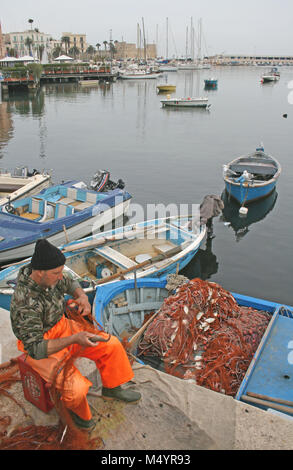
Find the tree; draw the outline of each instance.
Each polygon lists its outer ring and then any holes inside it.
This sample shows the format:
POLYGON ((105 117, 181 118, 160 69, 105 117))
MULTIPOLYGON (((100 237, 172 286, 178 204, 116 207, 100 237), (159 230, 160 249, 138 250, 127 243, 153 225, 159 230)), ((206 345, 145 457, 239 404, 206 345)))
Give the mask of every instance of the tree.
POLYGON ((98 53, 98 57, 99 55, 99 50, 101 46, 100 42, 99 44, 98 42, 96 45, 98 53))
POLYGON ((105 49, 105 57, 106 55, 107 46, 108 42, 106 40, 104 41, 103 42, 105 49))
POLYGON ((32 29, 32 24, 34 20, 30 18, 29 20, 28 18, 28 22, 29 22, 31 26, 31 31, 32 29))
POLYGON ((56 46, 53 51, 52 54, 53 58, 56 58, 60 56, 63 52, 62 48, 60 47, 62 46, 56 46))
POLYGON ((68 54, 68 50, 70 46, 70 37, 66 36, 63 36, 61 39, 61 44, 63 44, 64 42, 65 46, 65 50, 66 54, 68 54))
POLYGON ((45 47, 43 44, 37 46, 37 51, 38 57, 41 63, 42 61, 43 54, 45 47))
POLYGON ((25 41, 25 45, 27 46, 29 53, 30 56, 32 56, 32 51, 33 39, 29 38, 31 37, 26 37, 25 41))
POLYGON ((86 53, 91 57, 93 56, 95 52, 95 48, 91 45, 86 49, 86 53))
POLYGON ((73 46, 69 51, 69 53, 73 55, 74 57, 75 59, 78 54, 79 56, 80 51, 79 50, 76 46, 73 46))

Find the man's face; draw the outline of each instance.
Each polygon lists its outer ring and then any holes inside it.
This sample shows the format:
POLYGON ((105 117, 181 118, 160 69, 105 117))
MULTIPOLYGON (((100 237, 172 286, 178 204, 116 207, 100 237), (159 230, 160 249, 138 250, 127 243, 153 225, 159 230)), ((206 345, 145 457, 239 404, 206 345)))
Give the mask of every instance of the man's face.
POLYGON ((49 270, 40 271, 40 285, 43 287, 54 287, 57 283, 57 282, 63 278, 63 273, 64 265, 59 267, 49 270))

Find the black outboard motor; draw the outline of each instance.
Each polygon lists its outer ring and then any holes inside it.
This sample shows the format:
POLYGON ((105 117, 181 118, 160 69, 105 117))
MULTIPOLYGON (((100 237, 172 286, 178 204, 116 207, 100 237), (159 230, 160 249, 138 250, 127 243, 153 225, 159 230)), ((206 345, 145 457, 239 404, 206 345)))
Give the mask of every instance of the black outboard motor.
POLYGON ((93 178, 90 183, 90 189, 94 190, 98 192, 102 192, 112 190, 117 188, 122 189, 126 186, 122 179, 119 179, 117 183, 114 182, 110 180, 110 172, 105 170, 98 170, 95 174, 93 178))

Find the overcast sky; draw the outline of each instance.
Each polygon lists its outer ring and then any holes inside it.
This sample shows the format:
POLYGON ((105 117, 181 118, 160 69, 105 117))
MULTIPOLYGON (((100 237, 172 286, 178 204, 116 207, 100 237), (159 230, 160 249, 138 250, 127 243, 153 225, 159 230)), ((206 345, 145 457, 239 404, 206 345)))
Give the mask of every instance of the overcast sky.
POLYGON ((191 21, 196 31, 199 19, 202 18, 203 39, 202 37, 203 53, 211 55, 217 53, 234 54, 293 55, 293 0, 102 0, 23 0, 3 1, 0 10, 0 18, 3 32, 23 31, 30 28, 28 18, 34 19, 33 27, 37 27, 42 32, 50 34, 56 39, 60 39, 62 32, 85 33, 88 43, 94 45, 110 39, 110 34, 114 40, 137 43, 137 23, 143 32, 144 21, 146 41, 155 44, 158 38, 158 53, 166 56, 167 19, 168 17, 168 47, 169 55, 185 56, 186 48, 186 34, 187 26, 190 38, 191 21))

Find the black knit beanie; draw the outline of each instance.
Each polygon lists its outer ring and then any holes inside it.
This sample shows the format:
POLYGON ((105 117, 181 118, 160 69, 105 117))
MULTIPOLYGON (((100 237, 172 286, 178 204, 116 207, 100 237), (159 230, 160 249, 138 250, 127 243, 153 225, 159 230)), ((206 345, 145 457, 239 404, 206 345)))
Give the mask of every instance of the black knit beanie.
POLYGON ((50 243, 45 239, 41 239, 36 242, 35 249, 34 253, 31 259, 31 268, 35 270, 49 270, 54 269, 65 264, 66 259, 63 253, 56 247, 50 243))

